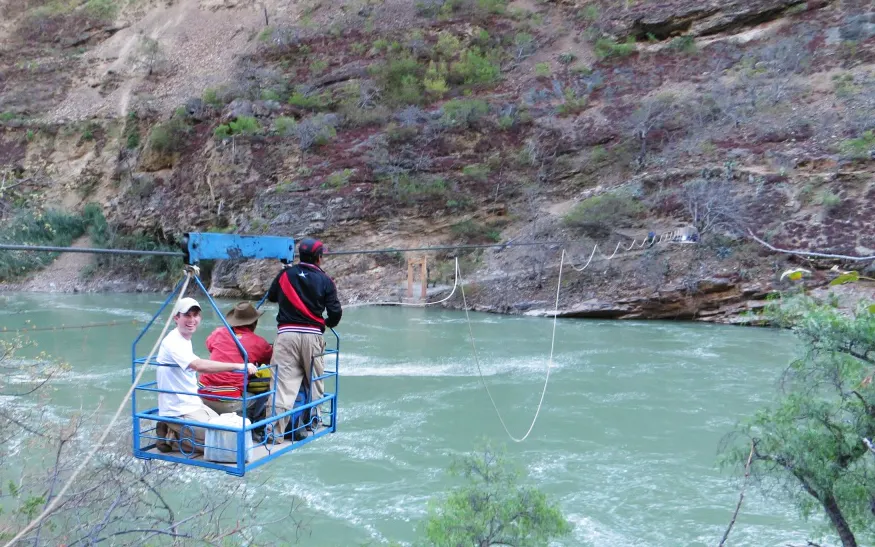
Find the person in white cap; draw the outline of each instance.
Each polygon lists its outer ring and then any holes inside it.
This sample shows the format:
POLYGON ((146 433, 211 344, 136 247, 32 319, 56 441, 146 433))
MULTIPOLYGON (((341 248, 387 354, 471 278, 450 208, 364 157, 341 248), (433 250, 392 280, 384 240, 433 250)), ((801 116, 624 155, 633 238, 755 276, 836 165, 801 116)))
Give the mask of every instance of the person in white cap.
MULTIPOLYGON (((174 393, 160 393, 158 398, 159 416, 172 417, 191 421, 206 422, 219 415, 206 406, 198 395, 197 372, 208 372, 247 371, 251 376, 257 372, 257 367, 250 363, 230 363, 198 358, 193 352, 191 339, 201 322, 201 307, 195 299, 188 297, 179 300, 173 312, 173 318, 177 327, 165 336, 160 345, 155 362, 160 365, 157 371, 157 389, 174 393)), ((155 443, 160 452, 169 452, 175 448, 171 441, 180 441, 184 453, 203 452, 205 428, 186 426, 158 421, 156 435, 160 439, 155 443)))

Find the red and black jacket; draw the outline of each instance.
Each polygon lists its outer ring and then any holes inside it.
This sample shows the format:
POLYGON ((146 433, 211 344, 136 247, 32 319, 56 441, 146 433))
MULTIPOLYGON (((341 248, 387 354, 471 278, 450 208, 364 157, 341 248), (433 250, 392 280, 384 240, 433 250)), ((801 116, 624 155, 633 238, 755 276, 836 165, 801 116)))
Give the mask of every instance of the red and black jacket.
POLYGON ((334 327, 341 321, 342 311, 333 280, 318 266, 307 263, 298 263, 281 271, 271 285, 267 296, 268 300, 279 304, 277 319, 279 332, 289 331, 312 332, 316 329, 323 333, 326 327, 334 327), (322 317, 327 309, 327 319, 322 317))

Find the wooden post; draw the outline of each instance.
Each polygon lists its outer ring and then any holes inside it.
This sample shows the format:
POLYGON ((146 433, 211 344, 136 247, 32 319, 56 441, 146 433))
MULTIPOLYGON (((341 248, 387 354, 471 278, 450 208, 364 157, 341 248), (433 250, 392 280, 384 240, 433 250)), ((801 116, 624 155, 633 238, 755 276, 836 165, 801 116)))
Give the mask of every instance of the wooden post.
POLYGON ((423 254, 421 264, 421 298, 424 302, 427 297, 427 256, 423 254))
POLYGON ((408 259, 408 264, 407 287, 407 297, 412 299, 413 291, 413 261, 410 259, 408 259))

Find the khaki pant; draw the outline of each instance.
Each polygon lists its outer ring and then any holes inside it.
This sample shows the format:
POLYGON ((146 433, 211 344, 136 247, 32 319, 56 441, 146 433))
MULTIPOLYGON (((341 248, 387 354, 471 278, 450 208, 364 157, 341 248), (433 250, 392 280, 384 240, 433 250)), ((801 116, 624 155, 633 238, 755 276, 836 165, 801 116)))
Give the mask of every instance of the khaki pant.
MULTIPOLYGON (((203 403, 218 414, 235 413, 242 416, 242 407, 243 401, 231 400, 213 400, 203 397, 202 398, 203 403)), ((269 397, 261 397, 257 399, 251 398, 247 398, 247 408, 246 417, 253 423, 263 420, 265 416, 266 405, 268 401, 269 397)), ((259 433, 263 432, 264 427, 260 427, 253 430, 259 433)))
MULTIPOLYGON (((156 442, 157 447, 161 452, 176 451, 184 453, 182 454, 204 453, 204 446, 206 429, 203 428, 158 421, 156 425, 156 436, 160 438, 156 442)), ((208 422, 219 415, 209 407, 204 406, 199 410, 189 414, 182 415, 175 418, 189 421, 208 422)))
MULTIPOLYGON (((325 341, 323 335, 308 333, 288 332, 278 334, 274 344, 273 361, 277 366, 277 371, 272 381, 272 387, 275 391, 272 408, 279 414, 292 409, 303 380, 306 379, 310 389, 310 401, 322 399, 324 392, 323 380, 311 381, 311 362, 315 376, 322 376, 324 372, 323 354, 325 350, 325 341)), ((289 415, 272 424, 278 437, 284 432, 289 420, 289 415)))
MULTIPOLYGON (((202 397, 203 403, 214 411, 219 414, 232 413, 240 414, 242 409, 242 401, 230 400, 213 400, 202 397)), ((252 401, 249 402, 251 406, 252 401)))

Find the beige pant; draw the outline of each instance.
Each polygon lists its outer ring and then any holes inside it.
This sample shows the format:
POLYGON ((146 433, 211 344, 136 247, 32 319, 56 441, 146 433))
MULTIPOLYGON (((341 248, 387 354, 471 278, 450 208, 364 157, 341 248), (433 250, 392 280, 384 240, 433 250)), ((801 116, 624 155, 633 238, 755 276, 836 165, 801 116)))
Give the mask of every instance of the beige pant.
POLYGON ((241 414, 242 406, 242 401, 230 400, 213 400, 202 397, 203 403, 218 414, 233 413, 241 414))
MULTIPOLYGON (((307 333, 288 332, 278 334, 274 344, 273 361, 277 366, 277 371, 272 380, 272 387, 275 391, 272 408, 275 408, 277 414, 290 410, 294 407, 295 400, 300 389, 301 383, 305 378, 310 386, 311 401, 322 399, 324 392, 323 380, 311 381, 311 362, 314 376, 321 376, 324 372, 323 354, 325 350, 325 341, 322 335, 307 333)), ((284 432, 289 420, 287 416, 276 422, 275 429, 279 435, 284 432)), ((269 414, 274 415, 270 409, 269 414)))
MULTIPOLYGON (((156 429, 156 436, 160 438, 155 445, 168 447, 173 451, 177 451, 187 454, 204 452, 203 446, 205 441, 206 428, 187 426, 174 423, 162 422, 157 422, 156 429)), ((176 417, 176 418, 190 421, 207 422, 219 415, 208 406, 204 406, 198 411, 176 417)))

